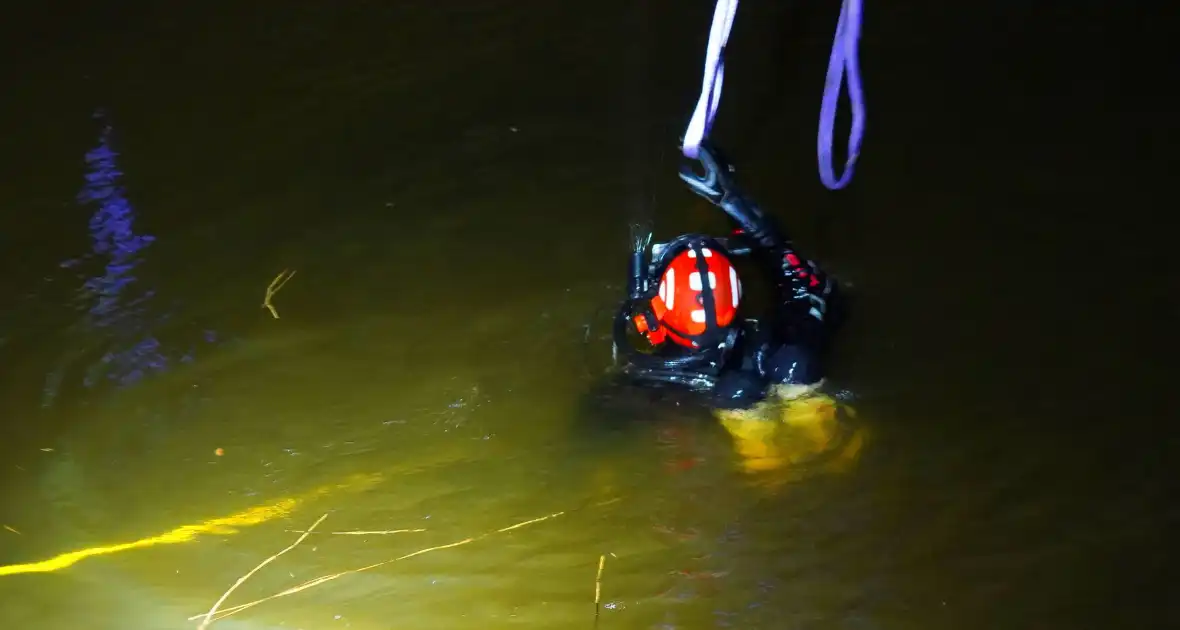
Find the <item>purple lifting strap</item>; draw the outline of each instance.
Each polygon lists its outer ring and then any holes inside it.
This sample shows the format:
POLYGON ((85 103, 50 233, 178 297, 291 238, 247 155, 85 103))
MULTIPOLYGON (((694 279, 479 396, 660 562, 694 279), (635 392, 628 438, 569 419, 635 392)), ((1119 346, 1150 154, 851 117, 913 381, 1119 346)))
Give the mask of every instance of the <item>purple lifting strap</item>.
MULTIPOLYGON (((830 58, 821 107, 817 143, 820 177, 825 186, 834 191, 845 187, 851 180, 863 137, 865 112, 857 55, 862 15, 861 0, 843 0, 840 16, 830 58), (837 179, 832 167, 833 130, 839 94, 843 81, 847 70, 853 118, 848 147, 848 156, 843 174, 837 179)), ((698 156, 700 144, 708 135, 719 105, 724 74, 724 51, 736 12, 738 0, 717 0, 706 55, 701 95, 685 133, 682 151, 687 158, 694 159, 698 156)))
POLYGON ((737 8, 738 0, 717 0, 706 55, 702 90, 695 110, 685 133, 682 150, 684 155, 691 159, 697 158, 700 144, 710 130, 719 105, 724 72, 724 62, 723 55, 737 8))
POLYGON ((826 187, 832 190, 844 188, 851 180, 860 151, 865 125, 865 110, 857 56, 862 16, 861 0, 844 0, 841 10, 826 77, 821 107, 817 143, 818 160, 821 180, 826 187), (846 70, 848 75, 848 89, 852 111, 852 122, 844 171, 837 180, 832 165, 833 130, 840 90, 846 70))

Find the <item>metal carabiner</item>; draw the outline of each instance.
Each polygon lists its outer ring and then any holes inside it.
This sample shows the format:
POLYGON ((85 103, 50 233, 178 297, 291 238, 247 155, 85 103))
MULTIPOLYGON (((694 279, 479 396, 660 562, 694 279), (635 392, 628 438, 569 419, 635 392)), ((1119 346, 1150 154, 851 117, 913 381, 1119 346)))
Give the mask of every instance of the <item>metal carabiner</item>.
POLYGON ((698 151, 697 159, 704 168, 704 176, 700 175, 689 165, 681 165, 679 176, 693 191, 716 205, 720 205, 732 190, 732 182, 729 176, 734 170, 732 166, 725 162, 717 153, 715 148, 706 141, 702 141, 698 151))

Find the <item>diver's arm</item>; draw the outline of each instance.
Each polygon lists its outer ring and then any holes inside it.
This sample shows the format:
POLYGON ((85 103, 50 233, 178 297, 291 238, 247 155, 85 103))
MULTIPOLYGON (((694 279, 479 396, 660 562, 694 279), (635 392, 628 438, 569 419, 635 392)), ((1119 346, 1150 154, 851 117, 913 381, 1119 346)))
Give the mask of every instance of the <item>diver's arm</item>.
POLYGON ((737 186, 734 177, 734 169, 709 143, 702 143, 697 157, 706 171, 702 177, 687 166, 681 169, 680 176, 693 192, 721 208, 740 228, 743 234, 762 249, 777 250, 789 245, 782 231, 772 219, 764 214, 754 202, 743 195, 737 186))
POLYGON ((764 214, 758 206, 742 194, 735 182, 734 169, 713 146, 703 142, 699 152, 699 159, 705 171, 703 177, 688 167, 682 168, 680 177, 694 192, 719 207, 738 224, 744 236, 754 248, 757 258, 761 259, 769 276, 774 279, 779 289, 781 303, 795 311, 799 310, 821 320, 825 318, 827 307, 826 301, 833 288, 832 282, 816 263, 798 254, 790 241, 772 218, 764 214))

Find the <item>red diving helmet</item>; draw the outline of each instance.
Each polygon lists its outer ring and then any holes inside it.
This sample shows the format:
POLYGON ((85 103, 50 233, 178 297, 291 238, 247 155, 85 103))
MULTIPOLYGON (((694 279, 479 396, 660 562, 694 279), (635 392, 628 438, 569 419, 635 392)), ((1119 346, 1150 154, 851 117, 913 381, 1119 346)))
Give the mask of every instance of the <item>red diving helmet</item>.
POLYGON ((652 298, 650 315, 654 315, 654 323, 641 314, 634 319, 637 330, 645 335, 650 343, 658 345, 668 340, 684 348, 699 349, 720 341, 736 318, 742 295, 741 283, 736 269, 726 254, 718 248, 698 241, 691 242, 668 261, 659 276, 658 294, 652 298))

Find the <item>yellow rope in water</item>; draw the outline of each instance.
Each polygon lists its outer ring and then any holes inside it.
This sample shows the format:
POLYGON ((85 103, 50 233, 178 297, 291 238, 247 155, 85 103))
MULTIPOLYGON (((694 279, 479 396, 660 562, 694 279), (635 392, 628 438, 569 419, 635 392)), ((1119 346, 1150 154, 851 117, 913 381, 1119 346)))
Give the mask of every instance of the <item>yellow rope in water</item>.
POLYGON ((160 545, 175 544, 192 541, 200 534, 228 535, 238 532, 233 528, 251 526, 289 515, 298 505, 338 490, 358 491, 370 487, 380 480, 380 475, 354 475, 342 483, 322 486, 311 491, 300 497, 284 498, 231 515, 189 525, 183 525, 165 533, 130 542, 86 548, 61 554, 40 562, 0 566, 0 576, 29 573, 43 573, 57 571, 71 566, 87 558, 160 545))

